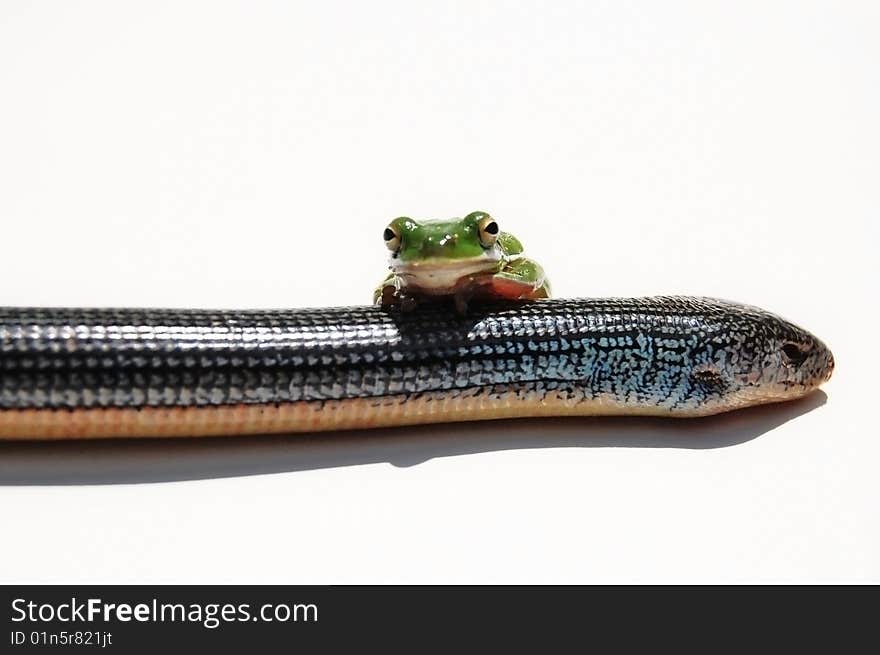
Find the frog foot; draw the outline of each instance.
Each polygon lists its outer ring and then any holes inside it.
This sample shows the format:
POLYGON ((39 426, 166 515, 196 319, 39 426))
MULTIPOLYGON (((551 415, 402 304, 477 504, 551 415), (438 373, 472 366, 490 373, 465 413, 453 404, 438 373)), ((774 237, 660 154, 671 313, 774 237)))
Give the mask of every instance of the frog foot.
POLYGON ((402 283, 399 277, 392 274, 378 287, 374 293, 374 303, 387 308, 396 308, 404 312, 410 312, 416 309, 418 305, 418 301, 416 297, 406 292, 402 283))

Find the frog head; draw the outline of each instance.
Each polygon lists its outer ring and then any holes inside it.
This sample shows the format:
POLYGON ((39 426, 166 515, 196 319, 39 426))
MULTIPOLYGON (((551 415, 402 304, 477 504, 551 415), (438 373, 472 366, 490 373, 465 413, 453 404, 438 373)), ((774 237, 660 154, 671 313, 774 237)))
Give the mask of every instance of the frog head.
POLYGON ((383 235, 386 246, 391 252, 390 267, 393 272, 402 278, 406 285, 427 294, 447 294, 459 282, 469 276, 498 270, 503 265, 505 253, 499 240, 501 233, 497 222, 488 213, 476 211, 462 218, 443 221, 417 221, 408 217, 395 218, 386 228, 383 235))

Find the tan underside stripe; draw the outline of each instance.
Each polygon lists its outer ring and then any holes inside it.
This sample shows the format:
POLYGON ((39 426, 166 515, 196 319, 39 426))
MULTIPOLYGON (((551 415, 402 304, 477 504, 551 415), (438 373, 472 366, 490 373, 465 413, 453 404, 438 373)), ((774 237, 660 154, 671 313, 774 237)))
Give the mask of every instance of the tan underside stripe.
POLYGON ((587 401, 550 397, 531 399, 509 394, 500 396, 471 395, 409 399, 404 396, 319 402, 295 402, 279 404, 248 404, 202 407, 141 408, 39 409, 16 409, 0 410, 0 439, 47 439, 133 437, 185 437, 307 432, 507 418, 553 416, 627 415, 694 416, 716 413, 732 407, 718 407, 676 412, 654 406, 623 406, 612 401, 600 399, 587 401))

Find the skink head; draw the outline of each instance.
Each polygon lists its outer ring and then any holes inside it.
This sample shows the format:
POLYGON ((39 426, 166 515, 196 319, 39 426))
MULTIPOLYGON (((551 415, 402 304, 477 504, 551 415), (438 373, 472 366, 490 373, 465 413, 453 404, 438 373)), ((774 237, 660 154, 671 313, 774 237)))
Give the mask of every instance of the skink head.
POLYGON ((726 335, 721 333, 718 346, 712 357, 716 366, 731 383, 721 402, 729 408, 760 403, 792 399, 802 396, 814 390, 831 377, 834 367, 834 358, 828 347, 811 333, 776 315, 757 308, 728 303, 737 310, 722 322, 729 327, 726 335))

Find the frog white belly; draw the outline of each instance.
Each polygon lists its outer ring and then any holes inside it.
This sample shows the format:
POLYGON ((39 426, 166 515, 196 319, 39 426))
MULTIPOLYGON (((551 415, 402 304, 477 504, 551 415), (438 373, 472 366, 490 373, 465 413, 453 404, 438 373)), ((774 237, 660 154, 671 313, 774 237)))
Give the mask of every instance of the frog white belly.
POLYGON ((458 260, 424 260, 419 262, 403 263, 393 266, 392 270, 404 280, 407 287, 415 288, 423 293, 431 295, 442 295, 449 294, 461 280, 471 275, 499 271, 502 261, 501 257, 481 257, 476 259, 458 260))

